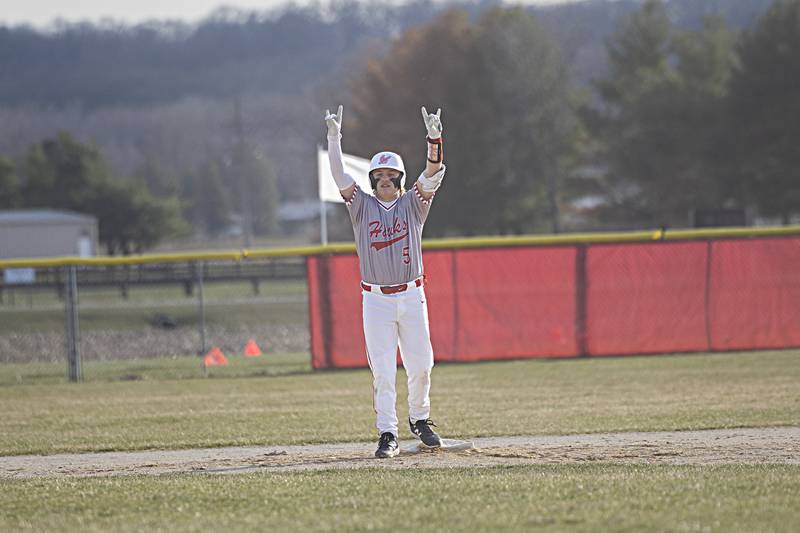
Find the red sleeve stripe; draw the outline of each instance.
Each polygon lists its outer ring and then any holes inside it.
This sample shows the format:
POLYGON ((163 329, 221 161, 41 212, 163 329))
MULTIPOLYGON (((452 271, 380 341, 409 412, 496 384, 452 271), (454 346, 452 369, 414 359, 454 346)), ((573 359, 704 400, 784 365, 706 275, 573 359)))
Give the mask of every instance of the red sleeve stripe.
POLYGON ((434 190, 434 192, 430 199, 424 199, 418 188, 418 184, 416 183, 415 183, 413 188, 416 195, 420 201, 424 204, 430 204, 433 199, 435 196, 436 192, 434 190))
POLYGON ((356 192, 358 189, 358 185, 356 184, 351 195, 350 195, 349 199, 343 195, 342 196, 347 206, 350 206, 355 198, 356 192))

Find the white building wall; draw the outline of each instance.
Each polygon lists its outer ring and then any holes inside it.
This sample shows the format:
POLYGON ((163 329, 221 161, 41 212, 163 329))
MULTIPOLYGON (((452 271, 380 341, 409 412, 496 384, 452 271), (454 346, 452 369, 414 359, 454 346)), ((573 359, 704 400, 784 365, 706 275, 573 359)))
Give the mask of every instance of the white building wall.
POLYGON ((0 259, 35 258, 66 256, 92 256, 97 254, 98 231, 96 222, 92 220, 82 221, 73 220, 69 221, 16 223, 0 224, 0 259))

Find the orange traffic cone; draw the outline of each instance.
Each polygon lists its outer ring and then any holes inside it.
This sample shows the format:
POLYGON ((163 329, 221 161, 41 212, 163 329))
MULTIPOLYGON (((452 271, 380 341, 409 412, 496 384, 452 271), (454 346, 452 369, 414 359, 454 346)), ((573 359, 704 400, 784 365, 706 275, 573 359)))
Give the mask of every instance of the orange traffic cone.
POLYGON ((204 364, 206 367, 211 366, 221 366, 228 365, 228 361, 223 352, 219 348, 215 346, 208 352, 204 358, 204 364))
POLYGON ((262 351, 253 339, 250 339, 246 344, 244 350, 244 355, 247 357, 257 357, 262 355, 262 351))

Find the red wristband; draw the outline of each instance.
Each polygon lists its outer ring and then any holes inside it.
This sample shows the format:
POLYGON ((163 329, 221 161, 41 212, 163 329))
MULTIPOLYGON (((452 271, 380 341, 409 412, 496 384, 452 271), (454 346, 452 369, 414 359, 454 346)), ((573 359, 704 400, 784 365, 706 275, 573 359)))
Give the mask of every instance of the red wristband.
POLYGON ((443 159, 442 138, 432 139, 427 136, 428 149, 427 156, 427 160, 432 163, 441 163, 443 159))

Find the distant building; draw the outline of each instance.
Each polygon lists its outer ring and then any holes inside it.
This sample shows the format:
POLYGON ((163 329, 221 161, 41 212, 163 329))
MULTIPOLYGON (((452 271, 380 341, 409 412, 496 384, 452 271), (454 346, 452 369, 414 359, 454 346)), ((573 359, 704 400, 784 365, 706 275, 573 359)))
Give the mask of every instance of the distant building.
POLYGON ((57 257, 58 256, 73 256, 88 257, 96 255, 98 248, 98 222, 95 216, 68 211, 48 209, 19 209, 17 210, 0 210, 0 259, 57 257))

